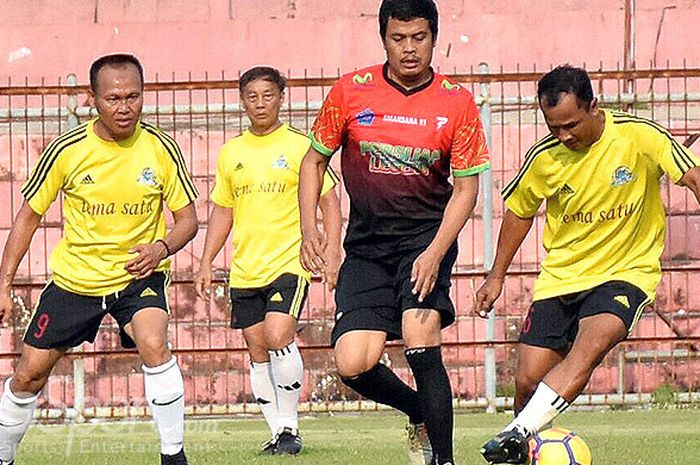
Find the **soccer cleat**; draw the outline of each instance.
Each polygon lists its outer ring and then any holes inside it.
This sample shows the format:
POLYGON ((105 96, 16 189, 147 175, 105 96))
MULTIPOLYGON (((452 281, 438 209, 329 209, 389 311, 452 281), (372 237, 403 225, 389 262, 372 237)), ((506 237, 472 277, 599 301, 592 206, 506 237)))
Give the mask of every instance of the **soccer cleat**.
POLYGON ((161 453, 161 465, 189 465, 183 448, 177 454, 173 455, 167 455, 161 453))
POLYGON ((515 428, 509 431, 503 431, 484 444, 480 451, 486 461, 492 464, 523 464, 527 463, 529 451, 528 439, 515 428))
POLYGON ((271 455, 275 454, 276 450, 276 438, 271 438, 263 443, 261 449, 261 454, 266 455, 271 455))
POLYGON ((276 443, 274 451, 274 454, 279 455, 296 455, 302 450, 302 442, 298 430, 288 427, 284 427, 278 434, 276 438, 276 443))
POLYGON ((409 423, 406 428, 408 448, 408 465, 431 465, 433 456, 432 448, 428 436, 427 429, 424 423, 416 424, 409 423))

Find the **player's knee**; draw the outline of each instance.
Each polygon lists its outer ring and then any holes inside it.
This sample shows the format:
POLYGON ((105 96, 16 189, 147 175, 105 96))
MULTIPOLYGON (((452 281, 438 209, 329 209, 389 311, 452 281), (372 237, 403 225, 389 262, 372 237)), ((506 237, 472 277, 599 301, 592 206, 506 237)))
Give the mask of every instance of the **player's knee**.
POLYGON ((287 331, 273 329, 271 330, 267 330, 265 335, 267 348, 270 350, 278 350, 288 346, 293 340, 293 334, 291 334, 287 331))
POLYGON ((264 345, 256 344, 252 344, 248 346, 249 354, 252 362, 259 363, 269 362, 269 357, 268 348, 264 345))
POLYGON ((144 362, 149 366, 154 366, 159 365, 168 361, 170 357, 170 352, 164 339, 158 335, 150 335, 145 337, 140 338, 137 342, 138 349, 144 362))
POLYGON ((374 366, 368 366, 369 364, 365 359, 357 357, 349 357, 339 356, 336 353, 336 363, 338 375, 342 378, 354 378, 370 370, 374 366))
POLYGON ((17 395, 26 394, 34 395, 41 391, 47 382, 48 374, 37 373, 33 373, 25 371, 17 371, 13 376, 12 384, 11 388, 13 393, 17 395))
POLYGON ((527 372, 517 372, 515 376, 516 389, 523 395, 529 397, 536 389, 540 379, 527 372))

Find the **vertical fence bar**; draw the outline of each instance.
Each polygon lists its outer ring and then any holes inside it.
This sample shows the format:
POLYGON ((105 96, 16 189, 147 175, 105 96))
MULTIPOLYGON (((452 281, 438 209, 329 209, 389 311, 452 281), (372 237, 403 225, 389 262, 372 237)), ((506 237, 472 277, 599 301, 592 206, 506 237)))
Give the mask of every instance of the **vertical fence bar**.
MULTIPOLYGON (((493 248, 493 170, 489 169, 481 173, 482 209, 482 215, 484 238, 483 262, 486 272, 491 271, 494 253, 493 248)), ((485 395, 487 402, 486 413, 495 413, 496 387, 496 367, 495 348, 490 346, 485 349, 485 356, 484 360, 485 366, 485 395)), ((490 152, 492 145, 492 132, 491 117, 492 111, 490 99, 490 83, 481 83, 480 88, 483 101, 480 111, 480 115, 485 134, 487 146, 490 152)), ((491 311, 487 320, 486 341, 495 341, 495 314, 491 311)), ((489 74, 488 64, 480 62, 479 73, 485 75, 489 74)))
MULTIPOLYGON (((81 423, 85 421, 84 413, 85 403, 85 370, 84 359, 76 356, 73 360, 73 383, 74 387, 73 396, 73 410, 74 412, 73 421, 77 423, 81 423)), ((67 130, 71 130, 79 125, 79 119, 77 115, 78 101, 78 94, 72 93, 68 95, 67 104, 67 110, 68 114, 67 121, 67 130)), ((79 83, 75 74, 68 74, 66 82, 67 86, 74 87, 79 83)), ((83 344, 75 348, 73 352, 83 352, 83 344)))

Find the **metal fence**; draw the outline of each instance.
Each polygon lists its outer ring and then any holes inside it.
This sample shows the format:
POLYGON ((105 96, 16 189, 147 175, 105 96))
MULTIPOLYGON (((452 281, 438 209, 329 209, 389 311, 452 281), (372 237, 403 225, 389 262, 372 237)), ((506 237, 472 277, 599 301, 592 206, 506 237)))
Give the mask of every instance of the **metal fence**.
MULTIPOLYGON (((515 340, 529 303, 538 265, 544 256, 541 241, 543 217, 537 216, 535 226, 512 265, 503 295, 489 321, 476 318, 470 311, 474 293, 493 257, 495 235, 503 212, 499 189, 514 176, 529 145, 547 133, 542 117, 537 109, 534 94, 539 72, 493 73, 484 64, 478 68, 447 73, 472 91, 479 107, 491 147, 493 169, 483 175, 480 203, 460 238, 460 251, 453 275, 452 295, 458 314, 456 323, 444 331, 444 356, 458 407, 492 410, 512 403, 515 340)), ((201 220, 199 236, 175 257, 170 299, 172 310, 170 336, 185 376, 187 412, 196 415, 231 414, 259 411, 250 394, 245 346, 239 331, 230 330, 225 273, 230 256, 230 243, 217 258, 217 287, 208 303, 195 298, 192 281, 203 245, 208 214, 208 193, 212 190, 218 148, 248 125, 240 106, 237 80, 224 75, 199 81, 160 77, 146 85, 144 119, 161 127, 180 143, 202 197, 196 202, 201 220)), ((661 402, 696 402, 700 396, 700 209, 690 193, 665 181, 662 188, 668 214, 667 246, 663 256, 664 275, 654 307, 643 316, 632 337, 613 351, 596 371, 578 405, 610 405, 661 402)), ((9 81, 0 91, 0 197, 7 206, 0 210, 0 239, 4 243, 22 199, 18 191, 45 145, 57 135, 93 115, 85 102, 85 87, 77 85, 75 75, 54 84, 9 81)), ((72 352, 57 365, 39 404, 43 418, 68 418, 140 416, 147 414, 140 363, 135 353, 120 350, 116 323, 106 319, 96 341, 72 352)), ((700 69, 608 70, 590 72, 602 106, 622 109, 657 120, 685 144, 691 146, 700 134, 700 69)), ((332 295, 315 279, 299 324, 298 339, 307 368, 302 409, 317 411, 379 409, 344 388, 336 376, 328 340, 335 310, 332 295)), ((23 332, 48 273, 48 255, 61 235, 62 217, 59 200, 46 215, 19 270, 15 288, 15 312, 0 330, 0 374, 10 376, 17 358, 23 332)), ((282 118, 300 129, 307 131, 338 72, 331 77, 295 77, 289 80, 282 118)), ((389 345, 384 361, 410 382, 411 377, 400 346, 389 345)), ((342 211, 347 221, 348 201, 342 194, 342 211)), ((331 163, 338 169, 338 156, 331 163)))

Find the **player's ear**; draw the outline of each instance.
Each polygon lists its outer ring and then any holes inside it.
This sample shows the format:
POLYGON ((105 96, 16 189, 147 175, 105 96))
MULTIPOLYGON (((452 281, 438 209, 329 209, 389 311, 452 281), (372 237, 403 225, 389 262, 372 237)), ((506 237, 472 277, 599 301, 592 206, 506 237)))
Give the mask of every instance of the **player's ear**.
POLYGON ((597 114, 599 108, 598 107, 598 102, 597 98, 594 97, 589 104, 589 112, 592 114, 597 114))
POLYGON ((92 88, 88 88, 87 93, 87 98, 88 96, 87 102, 89 106, 90 107, 94 108, 96 107, 95 100, 96 99, 95 94, 92 88))

